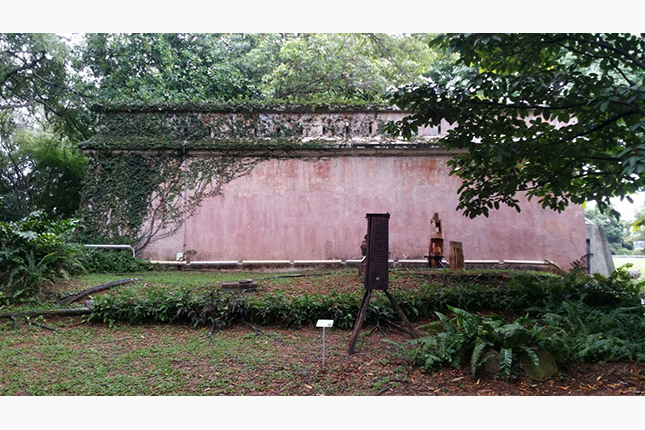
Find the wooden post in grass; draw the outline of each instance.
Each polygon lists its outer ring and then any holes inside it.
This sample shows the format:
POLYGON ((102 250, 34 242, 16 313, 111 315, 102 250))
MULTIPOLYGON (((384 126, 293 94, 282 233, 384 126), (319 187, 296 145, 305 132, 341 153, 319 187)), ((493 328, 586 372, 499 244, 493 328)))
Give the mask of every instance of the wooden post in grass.
POLYGON ((455 270, 463 270, 465 267, 462 242, 450 241, 450 250, 449 263, 450 269, 455 270))

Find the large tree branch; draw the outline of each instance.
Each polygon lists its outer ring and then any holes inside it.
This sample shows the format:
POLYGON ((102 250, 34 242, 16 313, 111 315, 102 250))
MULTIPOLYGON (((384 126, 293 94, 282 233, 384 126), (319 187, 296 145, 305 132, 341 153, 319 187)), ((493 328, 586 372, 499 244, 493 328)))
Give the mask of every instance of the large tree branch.
POLYGON ((589 44, 603 48, 615 53, 626 58, 642 69, 645 69, 645 63, 633 55, 627 52, 621 50, 605 42, 586 39, 584 38, 577 38, 572 36, 568 36, 568 39, 589 44))
POLYGON ((553 110, 564 110, 577 108, 585 106, 589 103, 588 102, 584 102, 567 105, 559 106, 536 105, 528 104, 508 104, 492 101, 474 99, 470 99, 470 103, 477 105, 498 107, 502 109, 530 109, 553 110))
POLYGON ((26 102, 21 104, 16 104, 0 105, 0 110, 12 110, 21 108, 32 107, 35 102, 33 95, 30 95, 30 99, 26 102))
POLYGON ((35 59, 29 63, 25 63, 26 60, 20 59, 26 64, 13 70, 8 73, 4 76, 0 82, 0 86, 4 85, 7 81, 15 75, 25 70, 31 69, 37 65, 41 61, 45 58, 46 54, 45 52, 39 52, 40 56, 39 58, 35 59))
POLYGON ((559 140, 548 142, 539 146, 534 149, 536 150, 540 150, 545 148, 551 146, 563 143, 569 142, 578 138, 587 136, 600 130, 614 123, 620 119, 639 113, 633 110, 632 110, 618 114, 606 119, 601 123, 592 128, 576 134, 568 136, 559 140))

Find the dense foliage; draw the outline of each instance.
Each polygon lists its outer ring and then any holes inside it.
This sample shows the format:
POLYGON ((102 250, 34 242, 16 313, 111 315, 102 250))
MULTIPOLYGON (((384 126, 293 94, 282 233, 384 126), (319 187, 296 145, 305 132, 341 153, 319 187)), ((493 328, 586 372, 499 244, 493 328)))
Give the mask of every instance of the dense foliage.
POLYGON ((524 355, 528 357, 534 362, 535 366, 539 366, 539 359, 535 350, 542 349, 546 337, 544 328, 527 317, 520 317, 508 324, 500 315, 492 314, 481 316, 458 308, 448 307, 455 316, 451 321, 443 313, 436 312, 439 320, 429 326, 433 329, 437 326, 441 332, 432 336, 422 338, 415 342, 419 348, 414 353, 415 360, 427 371, 435 371, 448 366, 459 368, 465 364, 469 364, 473 377, 490 356, 490 351, 498 352, 500 372, 504 381, 508 381, 512 374, 517 374, 519 356, 524 355))
POLYGON ((80 260, 83 268, 87 273, 133 273, 152 270, 154 265, 148 260, 134 257, 129 250, 122 250, 86 248, 80 260))
POLYGON ((597 225, 602 226, 605 232, 612 255, 631 254, 634 247, 630 239, 630 222, 618 219, 610 214, 600 212, 596 206, 593 209, 585 208, 585 218, 597 225))
POLYGON ((84 66, 96 84, 99 101, 132 101, 150 104, 172 101, 219 101, 249 99, 297 101, 317 99, 328 101, 342 99, 370 100, 379 99, 388 86, 413 82, 423 73, 434 56, 425 43, 425 35, 394 36, 379 34, 182 34, 87 34, 80 50, 79 65, 84 66))
POLYGON ((463 180, 458 208, 470 217, 486 214, 504 204, 520 211, 518 192, 526 193, 531 198, 537 198, 543 207, 561 211, 571 202, 578 204, 593 200, 602 211, 610 210, 610 197, 624 197, 645 187, 645 37, 633 34, 453 34, 439 36, 432 44, 458 56, 455 64, 448 63, 430 72, 426 83, 404 87, 391 93, 391 100, 400 107, 415 113, 389 128, 391 132, 411 136, 421 125, 439 125, 442 118, 456 125, 442 141, 448 148, 467 150, 450 161, 452 172, 463 180))
MULTIPOLYGON (((77 141, 90 137, 92 122, 83 97, 85 86, 77 74, 71 73, 73 57, 69 46, 60 36, 46 33, 0 33, 0 112, 27 112, 31 115, 26 122, 34 127, 33 121, 44 121, 54 128, 59 137, 77 141)), ((25 124, 24 119, 14 119, 25 124)))
POLYGON ((20 299, 32 296, 39 292, 43 284, 59 277, 67 277, 72 274, 79 273, 83 270, 80 260, 83 251, 82 246, 69 243, 70 238, 79 224, 77 220, 51 220, 43 212, 34 212, 25 218, 14 222, 0 222, 0 298, 20 299))
POLYGON ((4 135, 0 141, 0 220, 15 221, 25 217, 35 210, 41 210, 51 217, 61 219, 73 217, 79 206, 81 185, 86 173, 87 158, 73 145, 60 142, 51 135, 22 129, 4 135))
POLYGON ((455 317, 451 319, 436 311, 439 321, 428 325, 429 336, 410 342, 407 353, 415 363, 428 371, 436 371, 444 367, 469 365, 474 377, 485 361, 491 359, 490 351, 496 351, 499 357, 499 367, 502 378, 507 381, 518 374, 522 359, 532 361, 537 368, 540 364, 539 351, 547 351, 559 362, 565 364, 573 360, 587 362, 633 360, 645 363, 645 322, 643 303, 642 284, 636 284, 630 281, 625 267, 617 270, 608 278, 597 275, 592 278, 571 272, 557 280, 550 278, 547 282, 528 276, 513 279, 510 285, 511 291, 524 291, 523 300, 519 303, 490 309, 527 313, 526 315, 508 323, 498 315, 478 315, 459 308, 448 307, 455 317))

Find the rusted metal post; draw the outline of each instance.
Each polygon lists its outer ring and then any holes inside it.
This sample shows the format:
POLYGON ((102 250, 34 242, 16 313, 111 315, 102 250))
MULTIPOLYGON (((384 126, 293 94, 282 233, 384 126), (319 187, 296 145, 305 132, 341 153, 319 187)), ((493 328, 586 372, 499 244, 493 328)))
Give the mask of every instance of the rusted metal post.
POLYGON ((389 235, 388 228, 390 213, 384 214, 367 214, 368 224, 368 232, 366 236, 366 253, 364 275, 364 282, 365 292, 353 330, 349 345, 349 354, 353 354, 356 342, 366 315, 369 302, 371 298, 372 290, 383 290, 407 328, 413 338, 417 338, 411 325, 396 300, 391 296, 387 290, 389 282, 389 235))

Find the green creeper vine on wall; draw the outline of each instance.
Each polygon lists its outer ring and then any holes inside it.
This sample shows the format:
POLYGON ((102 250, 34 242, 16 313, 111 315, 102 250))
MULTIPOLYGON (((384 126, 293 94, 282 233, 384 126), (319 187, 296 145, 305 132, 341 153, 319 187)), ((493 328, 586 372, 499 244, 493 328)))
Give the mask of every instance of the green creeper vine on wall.
POLYGON ((190 217, 205 198, 220 194, 225 184, 250 172, 262 159, 258 158, 224 156, 193 159, 187 159, 180 154, 155 156, 127 153, 116 155, 98 155, 91 158, 82 199, 80 214, 85 228, 83 232, 84 237, 95 242, 118 243, 135 243, 138 250, 144 249, 151 241, 172 235, 180 228, 185 218, 190 217))
POLYGON ((302 150, 315 152, 334 144, 334 138, 345 137, 349 134, 370 135, 376 132, 375 113, 362 117, 353 117, 350 112, 365 111, 365 106, 352 107, 314 106, 285 109, 255 110, 250 106, 212 110, 208 105, 203 109, 194 106, 169 108, 159 107, 127 107, 95 108, 102 114, 98 134, 80 145, 90 159, 79 214, 85 227, 82 234, 84 240, 96 243, 130 243, 141 251, 153 241, 174 234, 195 211, 204 199, 221 194, 223 186, 235 179, 248 173, 263 160, 288 158, 296 151, 303 160, 313 161, 320 156, 302 155, 302 150), (316 112, 321 113, 319 126, 313 124, 316 112))

